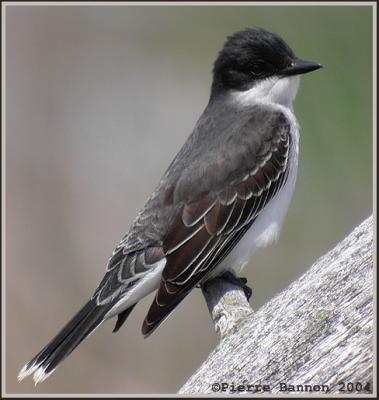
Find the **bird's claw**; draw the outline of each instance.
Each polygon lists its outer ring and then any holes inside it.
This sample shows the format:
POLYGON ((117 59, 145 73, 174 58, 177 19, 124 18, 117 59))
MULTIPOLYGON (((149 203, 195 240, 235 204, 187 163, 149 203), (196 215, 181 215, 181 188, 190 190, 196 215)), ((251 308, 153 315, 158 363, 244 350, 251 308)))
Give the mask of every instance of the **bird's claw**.
POLYGON ((243 277, 238 277, 233 273, 231 271, 227 271, 221 275, 221 278, 225 280, 242 288, 245 294, 247 301, 249 301, 252 295, 252 290, 247 284, 247 278, 243 277))

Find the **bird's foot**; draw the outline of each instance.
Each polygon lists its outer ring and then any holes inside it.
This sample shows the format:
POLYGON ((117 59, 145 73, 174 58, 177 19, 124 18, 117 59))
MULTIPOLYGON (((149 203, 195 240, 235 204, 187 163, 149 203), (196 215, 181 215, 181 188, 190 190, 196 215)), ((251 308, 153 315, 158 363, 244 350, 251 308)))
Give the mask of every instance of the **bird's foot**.
POLYGON ((248 303, 252 295, 252 290, 247 284, 247 279, 244 277, 238 277, 233 273, 230 271, 225 271, 220 277, 233 284, 242 288, 245 294, 248 303))

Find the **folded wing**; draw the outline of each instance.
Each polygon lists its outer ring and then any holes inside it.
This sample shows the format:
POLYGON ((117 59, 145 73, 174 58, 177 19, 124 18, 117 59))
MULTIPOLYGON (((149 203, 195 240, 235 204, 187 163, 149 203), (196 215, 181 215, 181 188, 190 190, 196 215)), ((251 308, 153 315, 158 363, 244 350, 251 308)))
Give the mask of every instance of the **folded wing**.
MULTIPOLYGON (((193 172, 194 180, 183 184, 186 190, 179 187, 183 181, 179 180, 172 196, 175 200, 175 190, 180 194, 181 205, 165 236, 162 246, 166 259, 166 264, 162 274, 160 285, 154 300, 144 321, 142 329, 143 334, 147 336, 158 326, 185 297, 189 291, 213 270, 232 249, 266 206, 282 188, 288 175, 289 159, 289 152, 291 144, 290 125, 282 112, 266 112, 263 125, 261 116, 255 114, 243 127, 244 131, 238 135, 232 135, 222 144, 217 157, 209 160, 201 176, 202 181, 195 181, 199 175, 193 172), (264 133, 256 131, 259 127, 264 133), (199 186, 203 191, 197 193, 199 186)), ((191 180, 191 174, 187 174, 187 179, 191 180)))

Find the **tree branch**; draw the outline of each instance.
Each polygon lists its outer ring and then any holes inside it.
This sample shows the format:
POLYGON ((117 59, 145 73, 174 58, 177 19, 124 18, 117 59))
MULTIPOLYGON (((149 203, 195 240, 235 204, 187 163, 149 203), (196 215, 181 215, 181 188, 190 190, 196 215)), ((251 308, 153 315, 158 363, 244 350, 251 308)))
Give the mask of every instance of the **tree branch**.
POLYGON ((253 311, 242 288, 235 284, 222 278, 216 278, 207 282, 202 287, 202 291, 208 307, 216 332, 221 340, 222 339, 229 334, 239 325, 240 320, 248 316, 253 313, 253 311))
POLYGON ((221 341, 214 351, 180 390, 180 394, 216 393, 222 394, 239 393, 291 393, 303 391, 346 394, 373 393, 373 222, 371 217, 366 220, 332 250, 321 258, 302 276, 255 313, 248 306, 242 289, 217 278, 207 285, 206 301, 221 341))

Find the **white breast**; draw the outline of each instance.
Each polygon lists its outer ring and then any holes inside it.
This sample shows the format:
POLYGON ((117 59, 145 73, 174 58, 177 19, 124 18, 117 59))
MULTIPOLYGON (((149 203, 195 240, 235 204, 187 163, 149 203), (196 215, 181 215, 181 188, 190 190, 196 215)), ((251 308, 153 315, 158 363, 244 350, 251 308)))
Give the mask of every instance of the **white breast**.
MULTIPOLYGON (((254 252, 258 249, 266 246, 278 237, 280 230, 291 200, 296 180, 298 159, 298 128, 296 119, 292 111, 292 102, 295 97, 299 82, 299 78, 295 76, 288 78, 273 78, 269 80, 265 80, 259 85, 254 86, 254 88, 244 92, 236 92, 232 94, 232 101, 238 102, 242 106, 260 103, 265 103, 282 111, 287 117, 290 123, 291 147, 289 151, 289 173, 286 183, 261 213, 249 229, 229 254, 212 273, 207 279, 216 276, 226 270, 234 270, 238 273, 247 263, 254 252)), ((151 272, 145 275, 137 285, 126 293, 104 317, 109 318, 123 311, 154 290, 159 286, 162 272, 166 263, 165 258, 155 266, 151 268, 151 272)))
POLYGON ((288 119, 290 123, 291 147, 289 151, 289 171, 286 183, 260 214, 249 229, 240 240, 233 249, 207 279, 214 277, 227 270, 234 270, 237 274, 244 268, 255 251, 268 245, 277 240, 291 201, 296 181, 298 164, 299 141, 298 124, 292 110, 292 102, 295 98, 299 82, 299 77, 292 77, 264 83, 261 87, 256 87, 248 91, 235 94, 235 100, 242 104, 262 103, 267 104, 278 109, 284 113, 288 119))

